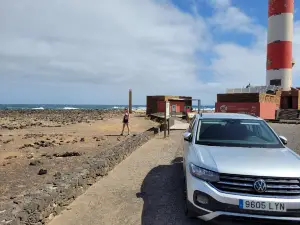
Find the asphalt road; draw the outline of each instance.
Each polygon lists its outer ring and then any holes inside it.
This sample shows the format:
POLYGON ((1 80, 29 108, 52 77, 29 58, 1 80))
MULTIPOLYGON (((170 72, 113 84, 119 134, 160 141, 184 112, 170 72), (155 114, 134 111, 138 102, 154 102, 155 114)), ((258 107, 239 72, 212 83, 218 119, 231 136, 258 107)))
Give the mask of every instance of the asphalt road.
MULTIPOLYGON (((67 209, 53 219, 49 224, 54 225, 139 225, 191 225, 202 224, 200 220, 190 220, 185 217, 183 210, 183 198, 182 153, 182 131, 172 131, 170 137, 166 140, 159 136, 151 140, 136 151, 119 165, 105 177, 89 188, 86 193, 76 199, 67 209)), ((297 126, 291 127, 281 126, 277 123, 274 127, 276 131, 290 139, 290 147, 300 147, 295 142, 299 136, 294 133, 300 130, 297 126)), ((244 221, 234 224, 245 225, 244 221)))
POLYGON ((286 137, 288 140, 288 147, 290 148, 299 154, 300 154, 300 125, 292 124, 279 124, 273 123, 275 124, 270 124, 271 126, 275 131, 278 135, 282 135, 286 137))

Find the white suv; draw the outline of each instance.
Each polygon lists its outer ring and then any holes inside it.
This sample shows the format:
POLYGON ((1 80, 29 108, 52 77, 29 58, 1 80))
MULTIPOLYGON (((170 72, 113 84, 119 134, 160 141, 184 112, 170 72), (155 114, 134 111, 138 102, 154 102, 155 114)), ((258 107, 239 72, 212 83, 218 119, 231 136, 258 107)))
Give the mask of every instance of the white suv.
POLYGON ((205 221, 217 219, 247 218, 273 220, 273 222, 281 221, 285 223, 289 221, 300 222, 300 157, 286 146, 287 142, 286 138, 277 135, 263 119, 244 114, 216 113, 206 113, 194 116, 189 128, 184 134, 184 153, 183 166, 185 178, 186 201, 185 210, 187 217, 197 217, 205 221))

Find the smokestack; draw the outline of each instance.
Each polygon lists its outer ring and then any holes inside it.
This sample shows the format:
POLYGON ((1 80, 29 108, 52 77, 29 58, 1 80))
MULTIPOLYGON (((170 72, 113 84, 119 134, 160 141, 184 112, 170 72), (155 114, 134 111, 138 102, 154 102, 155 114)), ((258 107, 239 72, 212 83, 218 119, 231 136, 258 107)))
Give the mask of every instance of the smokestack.
POLYGON ((266 69, 267 67, 266 85, 274 85, 282 87, 286 91, 290 90, 292 85, 292 69, 293 65, 292 50, 293 26, 294 0, 269 0, 268 7, 268 17, 267 58, 267 62, 266 69))

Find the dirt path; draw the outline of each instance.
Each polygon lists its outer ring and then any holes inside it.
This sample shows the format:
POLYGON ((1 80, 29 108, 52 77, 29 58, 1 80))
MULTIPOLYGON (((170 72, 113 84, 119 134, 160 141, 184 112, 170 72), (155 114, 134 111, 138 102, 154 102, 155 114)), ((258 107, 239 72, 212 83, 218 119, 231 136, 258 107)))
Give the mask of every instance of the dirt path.
POLYGON ((129 225, 172 224, 176 225, 189 224, 199 224, 199 221, 187 221, 182 210, 183 201, 182 194, 182 175, 181 153, 182 155, 181 135, 182 131, 173 131, 167 141, 158 136, 144 145, 119 165, 107 176, 91 187, 85 194, 81 196, 72 203, 67 210, 63 211, 62 214, 54 218, 49 225, 59 225, 63 224, 68 225, 121 225, 125 224, 129 225))

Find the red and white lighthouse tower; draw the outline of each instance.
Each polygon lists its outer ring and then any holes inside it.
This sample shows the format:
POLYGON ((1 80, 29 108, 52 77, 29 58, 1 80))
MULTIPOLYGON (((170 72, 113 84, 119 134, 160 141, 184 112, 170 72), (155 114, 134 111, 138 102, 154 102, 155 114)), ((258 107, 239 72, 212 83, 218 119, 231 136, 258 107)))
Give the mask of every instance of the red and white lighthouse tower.
POLYGON ((267 53, 267 68, 266 85, 274 85, 282 87, 286 91, 290 90, 292 85, 292 69, 293 65, 292 50, 293 28, 294 1, 295 0, 269 0, 268 7, 268 16, 267 53))

